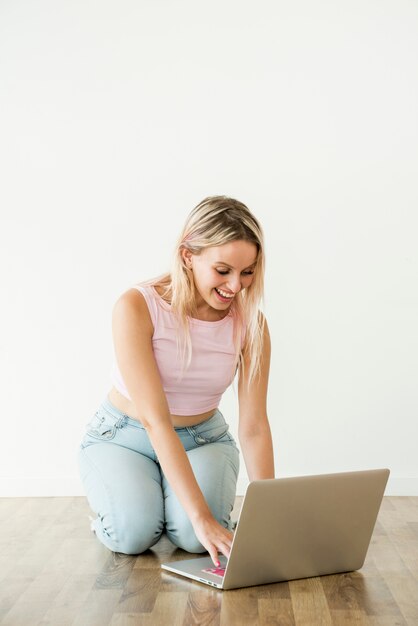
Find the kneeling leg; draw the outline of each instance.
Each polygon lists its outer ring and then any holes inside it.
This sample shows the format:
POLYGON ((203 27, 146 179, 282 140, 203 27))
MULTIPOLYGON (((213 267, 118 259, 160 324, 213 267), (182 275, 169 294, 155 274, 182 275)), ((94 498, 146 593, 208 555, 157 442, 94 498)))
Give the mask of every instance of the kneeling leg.
POLYGON ((92 526, 99 540, 112 551, 128 554, 138 554, 148 549, 159 540, 164 526, 164 510, 160 471, 158 465, 147 457, 127 448, 109 443, 99 443, 83 447, 79 453, 79 463, 81 476, 90 506, 98 516, 92 526))

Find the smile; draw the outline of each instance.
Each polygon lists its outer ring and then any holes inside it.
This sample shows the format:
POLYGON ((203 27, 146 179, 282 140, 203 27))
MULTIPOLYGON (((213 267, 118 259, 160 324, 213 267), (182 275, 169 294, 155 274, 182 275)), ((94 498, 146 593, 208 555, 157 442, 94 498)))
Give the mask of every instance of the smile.
POLYGON ((228 299, 232 299, 234 296, 234 294, 229 294, 217 288, 215 288, 215 291, 223 298, 228 299))

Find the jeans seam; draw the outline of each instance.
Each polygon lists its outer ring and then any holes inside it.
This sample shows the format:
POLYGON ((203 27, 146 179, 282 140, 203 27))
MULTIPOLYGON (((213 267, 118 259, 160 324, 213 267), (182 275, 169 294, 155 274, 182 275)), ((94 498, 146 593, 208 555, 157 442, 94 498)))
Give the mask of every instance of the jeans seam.
MULTIPOLYGON (((112 519, 116 522, 116 518, 114 513, 115 509, 114 503, 111 494, 111 492, 106 484, 105 480, 104 480, 100 470, 95 463, 93 463, 87 454, 85 449, 82 447, 82 451, 84 454, 85 459, 89 465, 91 469, 97 472, 98 477, 99 477, 109 503, 109 511, 111 510, 112 519)), ((119 533, 115 533, 117 539, 111 539, 117 548, 119 543, 117 538, 119 533)), ((114 523, 115 528, 118 525, 114 523)), ((119 550, 112 550, 116 552, 119 550)), ((102 531, 103 533, 103 526, 102 531)))
MULTIPOLYGON (((236 473, 236 470, 234 465, 231 461, 227 455, 224 455, 224 469, 222 477, 222 510, 225 510, 225 490, 226 470, 225 472, 226 467, 226 463, 231 463, 233 467, 234 473, 236 473)), ((232 503, 232 507, 228 514, 228 518, 227 529, 230 530, 231 513, 233 508, 233 504, 232 503)), ((236 485, 238 476, 236 477, 235 486, 235 494, 236 496, 236 485)), ((234 448, 234 446, 230 447, 234 448)), ((239 472, 239 468, 238 466, 238 470, 239 472)), ((239 463, 239 458, 238 461, 239 463)))

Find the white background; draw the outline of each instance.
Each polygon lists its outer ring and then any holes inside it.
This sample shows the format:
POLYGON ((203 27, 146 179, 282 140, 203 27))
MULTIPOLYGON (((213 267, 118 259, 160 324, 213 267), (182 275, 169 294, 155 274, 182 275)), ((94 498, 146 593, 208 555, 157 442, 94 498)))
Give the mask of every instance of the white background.
MULTIPOLYGON (((269 401, 278 477, 388 466, 392 472, 387 494, 418 495, 418 346, 417 177, 418 155, 418 3, 411 0, 168 1, 2 0, 0 4, 1 339, 0 375, 1 389, 0 496, 82 494, 75 456, 84 427, 109 390, 112 354, 111 311, 116 298, 134 283, 167 270, 175 240, 189 211, 207 195, 226 194, 244 201, 262 222, 266 235, 267 263, 265 311, 269 322, 273 347, 269 401)), ((231 388, 220 405, 235 434, 237 427, 237 400, 231 388)), ((244 493, 247 479, 243 462, 238 493, 244 493)))

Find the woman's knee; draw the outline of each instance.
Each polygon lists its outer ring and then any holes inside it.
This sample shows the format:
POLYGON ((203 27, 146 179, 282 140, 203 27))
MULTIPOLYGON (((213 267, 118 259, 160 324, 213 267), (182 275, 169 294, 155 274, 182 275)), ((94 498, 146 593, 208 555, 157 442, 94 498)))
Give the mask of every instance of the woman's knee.
POLYGON ((189 521, 184 519, 183 524, 181 522, 176 524, 176 528, 172 530, 166 529, 167 535, 171 542, 178 547, 190 553, 204 553, 206 550, 197 537, 189 521))
POLYGON ((134 555, 141 554, 156 544, 160 538, 162 533, 162 528, 154 524, 150 526, 131 524, 126 527, 119 528, 118 532, 118 536, 116 540, 117 552, 125 554, 134 555))
POLYGON ((157 543, 161 536, 163 529, 163 522, 160 516, 147 516, 138 511, 132 516, 126 511, 120 512, 119 519, 114 519, 109 515, 99 516, 93 523, 93 529, 96 533, 98 539, 111 550, 115 552, 132 555, 140 554, 150 548, 157 543))
MULTIPOLYGON (((194 531, 193 526, 190 521, 183 508, 176 502, 177 506, 171 506, 166 512, 166 533, 171 542, 178 547, 190 553, 202 553, 206 552, 206 548, 201 544, 194 531)), ((222 514, 219 516, 214 514, 215 519, 224 527, 229 528, 228 520, 225 522, 226 515, 222 514)))

